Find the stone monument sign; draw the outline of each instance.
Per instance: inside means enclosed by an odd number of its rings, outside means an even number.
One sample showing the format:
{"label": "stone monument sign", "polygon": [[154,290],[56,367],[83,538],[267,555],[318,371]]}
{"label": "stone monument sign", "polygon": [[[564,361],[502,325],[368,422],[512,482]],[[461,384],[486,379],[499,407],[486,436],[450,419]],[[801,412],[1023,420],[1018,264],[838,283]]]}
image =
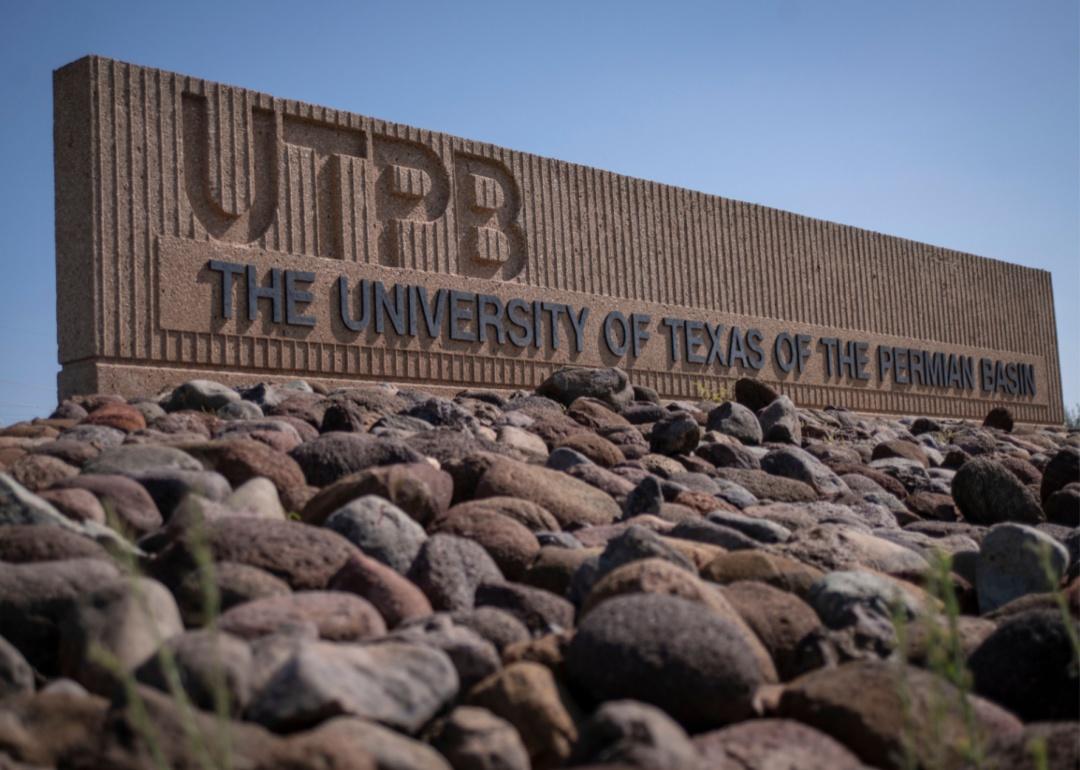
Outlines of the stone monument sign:
{"label": "stone monument sign", "polygon": [[198,376],[233,383],[302,378],[337,386],[365,380],[504,389],[534,387],[560,365],[618,366],[667,397],[699,397],[744,376],[759,377],[805,406],[837,405],[865,411],[981,418],[992,405],[1007,404],[1019,420],[1046,424],[1064,419],[1049,273],[380,120],[97,57],[86,57],[57,70],[54,77],[58,329],[61,397],[78,392],[140,393]]}

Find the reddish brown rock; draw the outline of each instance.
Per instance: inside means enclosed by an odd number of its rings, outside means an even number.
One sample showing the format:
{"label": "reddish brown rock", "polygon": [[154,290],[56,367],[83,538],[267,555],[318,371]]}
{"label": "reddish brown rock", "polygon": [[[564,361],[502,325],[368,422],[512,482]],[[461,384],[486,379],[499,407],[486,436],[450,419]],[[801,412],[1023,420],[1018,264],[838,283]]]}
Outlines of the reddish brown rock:
{"label": "reddish brown rock", "polygon": [[542,531],[554,532],[560,529],[558,521],[548,511],[538,504],[517,497],[498,496],[458,503],[448,510],[446,515],[451,516],[461,513],[479,511],[491,512],[511,518],[533,532]]}
{"label": "reddish brown rock", "polygon": [[808,636],[821,628],[821,622],[812,607],[794,594],[758,581],[739,581],[723,586],[722,594],[760,640],[774,662],[781,679],[786,681],[801,672],[799,664],[799,645]]}
{"label": "reddish brown rock", "polygon": [[709,766],[721,770],[767,770],[862,770],[866,768],[856,755],[830,736],[797,721],[784,719],[756,719],[695,736],[693,742]]}
{"label": "reddish brown rock", "polygon": [[958,768],[964,764],[966,750],[974,738],[985,746],[992,737],[1000,739],[1019,734],[1022,728],[1020,721],[1003,709],[976,698],[969,698],[975,735],[970,734],[964,711],[958,706],[962,697],[950,684],[923,670],[895,663],[874,661],[846,663],[838,667],[815,671],[797,679],[786,687],[779,701],[779,716],[796,720],[829,734],[857,755],[865,763],[888,770],[900,770],[905,767],[905,756],[911,755],[920,766]]}
{"label": "reddish brown rock", "polygon": [[289,520],[284,521],[249,517],[229,517],[208,522],[199,536],[192,541],[181,539],[169,546],[151,565],[152,571],[167,582],[180,571],[190,570],[196,563],[194,550],[205,546],[215,561],[231,561],[258,567],[285,580],[295,590],[322,590],[348,559],[360,553],[349,541],[331,530]]}
{"label": "reddish brown rock", "polygon": [[329,589],[348,592],[364,598],[380,612],[388,627],[393,628],[405,621],[430,615],[433,611],[429,600],[416,585],[390,568],[373,559],[358,554],[350,557],[330,581]]}
{"label": "reddish brown rock", "polygon": [[125,403],[109,403],[101,406],[89,413],[87,417],[82,420],[82,424],[99,425],[110,427],[129,433],[145,429],[147,426],[145,418],[141,411],[136,407]]}
{"label": "reddish brown rock", "polygon": [[473,540],[483,546],[506,577],[511,580],[518,580],[532,563],[541,548],[537,539],[525,526],[502,514],[483,510],[465,511],[459,510],[440,517],[432,524],[430,531],[455,535]]}
{"label": "reddish brown rock", "polygon": [[56,526],[32,525],[6,525],[0,532],[0,562],[16,563],[45,562],[67,559],[90,558],[109,559],[108,552],[95,541],[64,528]]}
{"label": "reddish brown rock", "polygon": [[89,491],[97,497],[105,511],[106,518],[115,517],[121,526],[139,534],[150,532],[162,526],[162,517],[153,499],[141,484],[125,476],[110,474],[92,474],[67,478],[54,485],[53,489],[80,489]]}
{"label": "reddish brown rock", "polygon": [[571,435],[559,442],[557,446],[571,449],[577,451],[603,468],[610,468],[625,461],[625,456],[619,448],[606,439],[594,433],[587,433],[583,432]]}
{"label": "reddish brown rock", "polygon": [[19,458],[9,467],[8,474],[28,490],[36,492],[47,488],[64,480],[78,475],[78,469],[57,458],[44,455],[28,454]]}
{"label": "reddish brown rock", "polygon": [[615,429],[627,428],[631,427],[631,423],[615,411],[608,405],[598,399],[583,396],[574,400],[567,409],[567,415],[582,425],[599,432]]}
{"label": "reddish brown rock", "polygon": [[901,458],[916,461],[924,467],[930,467],[929,457],[923,448],[914,442],[897,439],[881,442],[874,447],[871,457],[874,460],[892,458]]}
{"label": "reddish brown rock", "polygon": [[95,495],[90,490],[75,488],[59,488],[45,490],[38,492],[39,497],[51,503],[61,514],[75,522],[91,521],[102,524],[106,523],[106,511]]}
{"label": "reddish brown rock", "polygon": [[426,463],[399,464],[370,468],[344,477],[321,490],[308,501],[301,512],[301,518],[308,523],[321,524],[332,513],[352,500],[367,495],[377,495],[392,502],[423,525],[448,509],[453,495],[453,481],[450,475]]}
{"label": "reddish brown rock", "polygon": [[722,554],[712,561],[700,572],[703,578],[722,584],[727,584],[745,580],[762,582],[782,590],[790,592],[801,598],[806,598],[811,587],[824,573],[820,570],[788,557],[756,550],[745,550]]}
{"label": "reddish brown rock", "polygon": [[300,467],[291,457],[260,442],[247,439],[229,439],[185,447],[185,451],[202,463],[205,468],[222,474],[234,488],[253,478],[261,476],[268,478],[273,482],[284,502],[293,489],[306,487],[306,481]]}
{"label": "reddish brown rock", "polygon": [[382,636],[386,633],[386,626],[380,614],[372,604],[356,595],[340,591],[301,591],[295,593],[265,597],[238,605],[226,611],[219,619],[219,628],[247,640],[275,633],[285,625],[310,623],[316,627],[320,638],[339,642],[355,641]]}
{"label": "reddish brown rock", "polygon": [[617,503],[608,495],[585,483],[560,472],[503,458],[497,458],[483,474],[477,484],[476,496],[480,498],[498,496],[517,496],[538,504],[553,514],[563,528],[572,528],[589,524],[606,524],[617,518],[621,512]]}
{"label": "reddish brown rock", "polygon": [[478,684],[467,697],[468,704],[487,708],[512,724],[517,729],[528,752],[532,767],[538,770],[560,766],[569,755],[578,735],[576,724],[578,710],[569,695],[559,687],[550,670],[539,663],[520,662],[512,664]]}

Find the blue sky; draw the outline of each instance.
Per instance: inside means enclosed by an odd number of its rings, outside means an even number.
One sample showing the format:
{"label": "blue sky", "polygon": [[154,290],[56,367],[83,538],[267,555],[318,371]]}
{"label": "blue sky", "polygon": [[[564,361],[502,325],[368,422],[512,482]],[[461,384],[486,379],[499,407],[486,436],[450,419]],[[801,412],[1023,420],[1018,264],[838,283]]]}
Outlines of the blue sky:
{"label": "blue sky", "polygon": [[0,282],[0,424],[50,411],[55,401],[56,364],[50,70],[89,52],[372,115],[1037,267],[1052,271],[1066,404],[1080,404],[1080,19],[1076,0],[883,2],[860,0],[746,0],[742,2],[334,2],[22,2],[3,0],[0,28],[0,94],[5,108],[0,127],[0,220],[3,278]]}

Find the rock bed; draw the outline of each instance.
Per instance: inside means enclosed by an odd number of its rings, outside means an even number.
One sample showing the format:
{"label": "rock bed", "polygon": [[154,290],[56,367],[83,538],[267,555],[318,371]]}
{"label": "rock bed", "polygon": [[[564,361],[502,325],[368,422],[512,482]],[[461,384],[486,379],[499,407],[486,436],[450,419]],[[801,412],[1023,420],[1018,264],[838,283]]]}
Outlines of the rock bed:
{"label": "rock bed", "polygon": [[52,416],[0,430],[0,767],[501,769],[595,767],[844,770],[848,768],[1077,767],[1080,740],[1076,634],[1080,581],[1080,436],[1062,429],[1015,426],[1007,409],[994,409],[982,425],[945,420],[873,418],[837,409],[803,410],[758,382],[741,379],[730,402],[664,402],[616,369],[557,371],[534,392],[464,391],[451,400],[408,388],[371,385],[329,392],[298,382],[240,388],[194,380],[151,399],[81,396],[62,402]]}

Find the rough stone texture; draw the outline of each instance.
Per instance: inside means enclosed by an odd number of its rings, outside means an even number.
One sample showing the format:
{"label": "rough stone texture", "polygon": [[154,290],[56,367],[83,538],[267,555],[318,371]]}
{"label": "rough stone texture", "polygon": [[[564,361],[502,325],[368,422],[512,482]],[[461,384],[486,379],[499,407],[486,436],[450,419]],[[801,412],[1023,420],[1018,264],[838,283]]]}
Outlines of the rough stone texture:
{"label": "rough stone texture", "polygon": [[[701,611],[700,605],[677,597],[645,594],[615,598],[601,604],[582,621],[567,653],[567,671],[596,700],[631,698],[656,705],[684,725],[696,727],[713,726],[744,718],[750,713],[752,696],[756,688],[768,681],[740,630],[728,621]],[[673,628],[682,629],[677,635],[670,632]]]}
{"label": "rough stone texture", "polygon": [[351,433],[330,432],[325,433],[315,440],[301,444],[290,452],[290,456],[299,464],[309,484],[321,487],[332,483],[342,477],[372,466],[419,462],[423,459],[420,454],[403,443],[388,439],[380,439],[370,435]]}
{"label": "rough stone texture", "polygon": [[458,678],[450,659],[442,652],[426,645],[400,641],[385,641],[366,645],[337,645],[326,642],[310,642],[303,645],[278,670],[249,706],[249,714],[253,720],[276,730],[292,730],[316,724],[334,715],[350,715],[371,719],[408,733],[414,733],[458,693]]}
{"label": "rough stone texture", "polygon": [[499,655],[494,645],[468,626],[458,624],[445,612],[405,623],[397,628],[391,638],[418,642],[440,650],[447,654],[457,672],[461,692],[465,693],[481,681],[497,672],[501,666]]}
{"label": "rough stone texture", "polygon": [[585,483],[558,472],[505,459],[500,457],[482,474],[475,491],[477,497],[509,496],[520,497],[541,506],[554,515],[563,528],[587,524],[608,524],[619,516],[619,506],[610,496]]}
{"label": "rough stone texture", "polygon": [[202,543],[181,540],[174,543],[159,556],[152,568],[159,575],[173,574],[174,569],[194,566],[197,562],[195,552],[204,544],[216,561],[231,561],[260,568],[283,579],[295,590],[323,589],[349,557],[357,553],[356,548],[338,534],[329,530],[292,521],[279,521],[247,517],[235,517],[209,522],[205,528]]}
{"label": "rough stone texture", "polygon": [[68,559],[91,558],[106,559],[109,555],[104,548],[89,538],[75,532],[58,527],[26,525],[7,525],[0,532],[0,562],[15,563],[44,562]]}
{"label": "rough stone texture", "polygon": [[[253,685],[252,676],[252,654],[248,645],[242,640],[225,632],[213,632],[200,630],[180,634],[168,640],[165,644],[169,651],[184,690],[195,706],[206,711],[215,711],[222,692],[226,694],[230,713],[236,715],[241,713],[251,698]],[[166,693],[170,692],[166,667],[161,656],[156,654],[139,667],[135,674],[139,681],[150,685]]]}
{"label": "rough stone texture", "polygon": [[398,507],[386,499],[373,495],[367,495],[353,500],[329,516],[324,525],[342,535],[367,555],[380,561],[402,574],[406,573],[413,562],[427,536],[423,528]]}
{"label": "rough stone texture", "polygon": [[[1004,621],[970,656],[968,664],[972,672],[976,692],[998,703],[1027,721],[1064,719],[1075,720],[1080,716],[1080,701],[1076,698],[1080,679],[1075,663],[1075,656],[1061,612],[1055,608],[1021,613]],[[1080,633],[1075,618],[1069,617],[1075,633]]]}
{"label": "rough stone texture", "polygon": [[345,476],[322,489],[307,502],[300,514],[303,520],[313,524],[322,524],[328,516],[354,499],[368,495],[376,495],[391,501],[419,523],[424,524],[445,511],[450,505],[453,489],[452,479],[446,472],[439,470],[424,462],[374,467]]}
{"label": "rough stone texture", "polygon": [[629,403],[633,398],[633,390],[624,371],[614,368],[599,370],[567,367],[555,372],[537,387],[537,393],[551,398],[568,406],[580,397],[595,398],[617,409]]}
{"label": "rough stone texture", "polygon": [[758,768],[782,770],[865,770],[865,765],[849,750],[830,736],[797,721],[781,719],[757,719],[694,736],[694,744],[710,767],[717,767],[723,770],[754,770]]}
{"label": "rough stone texture", "polygon": [[485,708],[505,719],[516,728],[527,751],[532,767],[538,770],[560,766],[568,756],[578,736],[576,724],[577,709],[567,693],[561,690],[549,669],[537,663],[521,662],[514,663],[480,683],[471,691],[467,699],[468,704]]}
{"label": "rough stone texture", "polygon": [[10,643],[0,636],[0,700],[21,693],[32,692],[34,688],[34,673],[29,664],[20,652]]}
{"label": "rough stone texture", "polygon": [[442,517],[432,525],[431,532],[448,534],[473,540],[484,548],[507,578],[513,580],[519,579],[532,563],[541,548],[537,539],[525,526],[510,518],[497,513],[478,510],[473,512],[462,511]]}
{"label": "rough stone texture", "polygon": [[650,705],[630,700],[608,701],[597,709],[581,727],[579,741],[573,750],[576,763],[602,765],[625,765],[644,768],[694,768],[699,766],[700,757],[694,745],[682,728],[662,711]]}
{"label": "rough stone texture", "polygon": [[497,565],[481,546],[469,540],[451,535],[438,534],[426,539],[407,576],[427,595],[436,610],[460,610],[473,608],[475,591],[481,583],[502,581],[503,576]]}
{"label": "rough stone texture", "polygon": [[714,430],[734,438],[747,445],[759,445],[763,439],[762,428],[753,410],[740,403],[728,401],[709,411],[706,426],[709,431]]}
{"label": "rough stone texture", "polygon": [[[830,735],[858,756],[864,763],[887,770],[902,770],[906,748],[910,748],[920,766],[962,767],[969,730],[960,709],[935,710],[933,704],[945,698],[954,700],[961,696],[947,683],[920,669],[877,661],[847,663],[835,668],[819,670],[799,678],[786,687],[776,709],[781,717],[797,720]],[[1002,738],[1020,733],[1021,725],[1014,716],[986,702],[972,701],[974,726],[984,746],[991,737]],[[932,741],[922,739],[932,731],[941,737]],[[909,700],[905,708],[903,695],[905,691]]]}
{"label": "rough stone texture", "polygon": [[100,559],[72,559],[55,562],[36,562],[24,564],[0,563],[0,626],[3,636],[25,656],[36,669],[50,675],[57,672],[61,628],[66,614],[81,595],[99,585],[112,582],[119,577],[119,570],[110,562]]}
{"label": "rough stone texture", "polygon": [[980,610],[984,613],[990,612],[1013,600],[1028,594],[1045,592],[1055,588],[1069,561],[1069,556],[1065,547],[1047,535],[1029,526],[1009,523],[994,526],[982,541],[976,565],[976,587]]}
{"label": "rough stone texture", "polygon": [[804,640],[820,628],[822,622],[811,606],[792,593],[775,588],[763,582],[737,581],[723,587],[723,595],[760,640],[771,657],[782,680],[788,680],[802,672],[799,657],[799,647]]}
{"label": "rough stone texture", "polygon": [[781,396],[762,409],[759,415],[763,436],[765,441],[788,443],[798,445],[801,440],[801,429],[796,408],[791,400],[786,396]]}
{"label": "rough stone texture", "polygon": [[377,609],[388,626],[392,628],[407,620],[426,616],[432,613],[431,604],[422,591],[411,582],[380,562],[362,555],[352,555],[331,580],[329,587],[336,591],[345,591],[364,598]]}
{"label": "rough stone texture", "polygon": [[113,516],[126,527],[137,533],[148,532],[161,525],[162,517],[153,499],[143,486],[136,481],[121,475],[105,474],[89,474],[66,479],[53,486],[54,489],[77,489],[89,491],[100,501],[107,518]]}
{"label": "rough stone texture", "polygon": [[379,612],[365,599],[339,591],[302,591],[294,593],[259,598],[231,608],[220,617],[219,624],[222,630],[244,639],[251,639],[272,634],[282,626],[309,623],[314,625],[320,638],[332,641],[357,641],[386,634],[386,626]]}
{"label": "rough stone texture", "polygon": [[952,481],[952,494],[964,519],[973,523],[989,525],[1009,521],[1027,524],[1036,524],[1045,519],[1038,497],[1003,466],[986,457],[977,457],[963,464]]}
{"label": "rough stone texture", "polygon": [[[96,586],[91,592],[80,597],[61,621],[60,663],[62,672],[95,692],[107,695],[117,683],[114,665],[124,672],[132,672],[156,652],[161,643],[183,630],[179,610],[172,596],[164,586],[151,579],[133,577]],[[107,663],[97,656],[98,650],[106,650],[113,662]]]}
{"label": "rough stone texture", "polygon": [[1044,502],[1054,493],[1070,483],[1076,482],[1080,477],[1080,447],[1070,446],[1062,449],[1054,454],[1043,470],[1043,475],[1040,487],[1040,498]]}
{"label": "rough stone texture", "polygon": [[[1058,597],[1078,611],[1078,533],[1058,523],[984,525],[956,519],[949,485],[973,456],[997,464],[1011,481],[1033,491],[1047,475],[1060,486],[1046,498],[1046,512],[1075,489],[1049,466],[1077,437],[1061,428],[1017,424],[1012,435],[947,418],[912,444],[909,418],[878,417],[836,409],[796,411],[804,444],[747,445],[714,429],[677,455],[648,452],[657,421],[684,419],[691,435],[707,425],[713,401],[665,401],[641,388],[619,413],[595,398],[577,396],[568,406],[530,392],[435,394],[388,384],[330,392],[319,382],[285,387],[248,381],[215,412],[161,411],[172,391],[162,390],[154,401],[101,395],[77,399],[85,412],[127,403],[151,425],[132,434],[63,417],[0,429],[1,463],[27,456],[57,457],[80,473],[39,494],[0,476],[0,629],[13,650],[0,650],[0,680],[20,693],[0,704],[0,763],[80,768],[153,766],[155,762],[110,672],[86,670],[88,638],[104,639],[141,681],[136,686],[153,722],[169,732],[161,744],[172,767],[202,766],[184,732],[185,719],[214,726],[212,713],[182,714],[165,690],[158,644],[172,652],[189,698],[210,710],[219,661],[229,693],[230,718],[213,727],[234,739],[236,766],[264,770],[305,766],[423,768],[624,764],[732,770],[848,763],[835,741],[861,756],[867,742],[896,745],[904,718],[882,676],[850,673],[849,661],[887,661],[927,715],[939,707],[925,678],[940,649],[941,606],[920,590],[936,548],[953,555],[957,648],[976,667],[979,691],[1023,717],[1076,719],[1068,698],[1076,689]],[[160,640],[130,600],[130,582],[115,565],[131,564],[152,577],[159,612],[175,603],[187,631]],[[977,722],[989,725],[988,756],[1013,758],[1021,735],[1014,720],[982,698],[971,699]],[[358,463],[363,467],[318,489],[296,475],[282,493],[260,463],[291,460],[289,451],[334,475]],[[929,725],[916,725],[926,750],[923,766],[955,767],[955,715],[944,716],[947,763]],[[1055,577],[1042,581],[1022,541],[1050,544]],[[47,695],[95,701],[65,670],[113,699],[89,709],[71,708]],[[978,604],[1000,585],[1023,594],[980,618]],[[893,605],[907,614],[906,671],[897,660]],[[816,676],[812,705],[790,722],[791,692],[803,692]],[[1058,723],[1031,724],[1052,740],[1051,757],[1068,756]],[[83,466],[109,452],[121,475],[80,472]],[[876,449],[891,442],[922,449],[928,463]],[[455,709],[476,708],[473,691],[496,697],[463,725]],[[341,424],[326,425],[333,404],[349,404]],[[715,730],[690,745],[684,730]],[[367,465],[389,446],[391,465]],[[760,470],[763,465],[807,479],[807,483]],[[506,427],[533,438],[503,441]],[[318,430],[348,428],[346,440]],[[42,697],[48,716],[26,704]],[[294,521],[299,511],[323,526]],[[36,451],[60,442],[59,455]],[[485,476],[506,475],[488,490]]]}
{"label": "rough stone texture", "polygon": [[472,706],[459,706],[439,722],[432,743],[446,758],[456,770],[530,770],[531,765],[528,753],[515,727],[509,722],[497,716],[486,709]]}

